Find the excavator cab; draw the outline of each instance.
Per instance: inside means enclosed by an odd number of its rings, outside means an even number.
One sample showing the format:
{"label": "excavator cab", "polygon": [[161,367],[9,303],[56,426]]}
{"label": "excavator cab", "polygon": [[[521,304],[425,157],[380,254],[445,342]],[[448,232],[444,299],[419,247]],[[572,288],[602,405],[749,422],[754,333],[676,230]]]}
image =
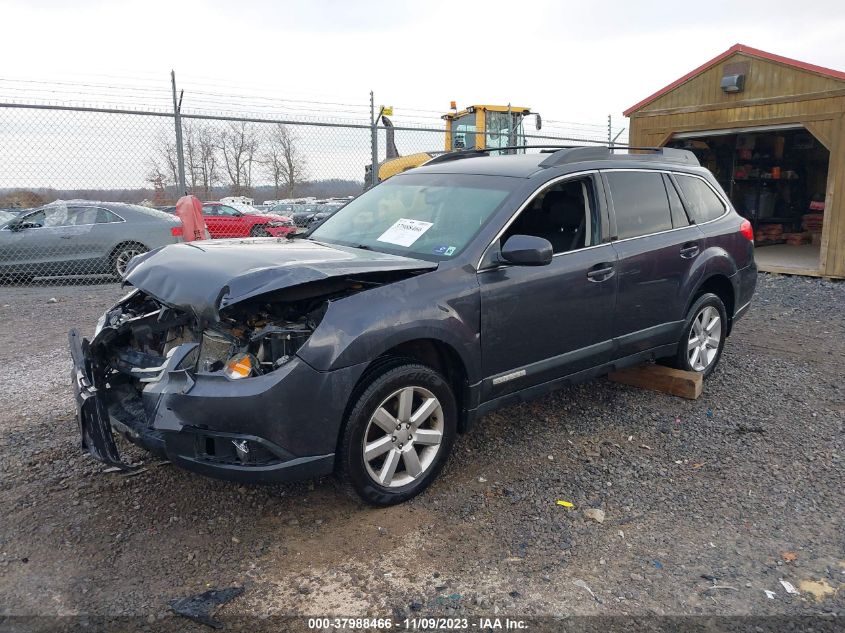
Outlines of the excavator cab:
{"label": "excavator cab", "polygon": [[[442,116],[446,123],[445,152],[468,149],[488,149],[518,146],[525,144],[523,119],[532,114],[529,108],[506,106],[480,105],[472,106],[460,111],[455,108],[453,103],[453,111]],[[536,118],[537,129],[541,128],[541,119],[539,114],[533,113]],[[511,150],[490,153],[516,153],[523,150]]]}
{"label": "excavator cab", "polygon": [[[532,113],[529,108],[508,106],[474,105],[458,111],[455,102],[451,102],[451,111],[441,116],[445,123],[445,140],[443,152],[473,149],[492,150],[490,154],[507,154],[524,153],[525,149],[514,149],[514,146],[525,145],[524,121],[527,116],[534,116],[536,129],[541,130],[542,120],[538,113]],[[404,156],[400,155],[395,146],[393,124],[387,117],[381,116],[387,135],[387,158],[378,165],[378,178],[376,183],[372,182],[371,165],[365,165],[365,189],[398,173],[420,166],[441,152],[422,152]]]}

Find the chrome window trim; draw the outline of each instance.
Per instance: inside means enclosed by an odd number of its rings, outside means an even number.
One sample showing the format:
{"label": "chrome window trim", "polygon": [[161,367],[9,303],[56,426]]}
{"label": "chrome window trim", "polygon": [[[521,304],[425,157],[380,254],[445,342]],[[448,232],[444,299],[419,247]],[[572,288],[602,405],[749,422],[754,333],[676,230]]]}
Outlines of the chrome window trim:
{"label": "chrome window trim", "polygon": [[[725,209],[724,213],[714,219],[699,223],[694,220],[688,226],[680,227],[675,227],[665,230],[622,239],[615,239],[611,238],[609,242],[597,244],[572,251],[554,254],[553,258],[558,256],[603,246],[609,243],[618,243],[687,229],[697,226],[703,226],[720,220],[727,216],[733,208],[729,200],[721,193],[715,189],[708,180],[701,175],[667,169],[629,168],[623,168],[594,169],[562,175],[546,182],[533,192],[511,217],[505,225],[491,242],[484,250],[476,266],[477,273],[509,267],[511,265],[503,264],[481,268],[481,263],[489,250],[511,225],[526,206],[545,187],[566,179],[587,175],[617,172],[643,172],[686,176],[696,178],[704,182],[722,203]],[[612,192],[607,190],[606,194],[610,199],[610,204],[612,207]],[[678,193],[683,196],[683,191]]]}
{"label": "chrome window trim", "polygon": [[[598,169],[585,170],[585,171],[569,173],[556,177],[543,183],[529,195],[523,203],[516,210],[488,245],[483,251],[475,267],[477,273],[500,269],[512,266],[508,264],[499,264],[482,268],[481,265],[484,258],[490,249],[503,235],[519,215],[535,198],[541,191],[561,181],[600,173]],[[574,250],[553,254],[553,258],[559,256],[582,251],[606,245],[606,242]]]}
{"label": "chrome window trim", "polygon": [[[119,222],[90,223],[86,224],[68,224],[53,226],[47,226],[33,227],[26,229],[27,231],[51,228],[52,229],[68,227],[79,227],[105,225],[107,224],[126,223],[125,219],[117,213],[104,207],[98,206],[74,205],[75,208],[95,209],[102,210],[118,218]],[[8,224],[1,229],[3,230],[10,230]],[[35,210],[32,214],[36,213],[40,210]]]}

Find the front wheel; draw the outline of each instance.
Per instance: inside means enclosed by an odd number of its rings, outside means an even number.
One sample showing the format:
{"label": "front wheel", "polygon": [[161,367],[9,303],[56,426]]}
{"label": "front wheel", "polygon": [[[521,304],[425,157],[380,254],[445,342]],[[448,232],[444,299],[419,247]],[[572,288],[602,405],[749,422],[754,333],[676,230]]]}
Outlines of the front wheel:
{"label": "front wheel", "polygon": [[706,293],[699,297],[693,304],[688,312],[683,332],[676,355],[670,364],[679,369],[700,373],[706,378],[713,372],[721,357],[727,332],[727,317],[725,308],[721,299],[713,293]]}
{"label": "front wheel", "polygon": [[338,460],[338,476],[343,483],[368,503],[379,506],[387,506],[403,502],[422,492],[438,475],[450,453],[457,427],[457,408],[451,388],[441,375],[430,368],[413,362],[390,365],[372,378],[352,409],[341,439]]}
{"label": "front wheel", "polygon": [[271,235],[265,227],[260,225],[257,225],[252,228],[250,233],[252,237],[270,237]]}

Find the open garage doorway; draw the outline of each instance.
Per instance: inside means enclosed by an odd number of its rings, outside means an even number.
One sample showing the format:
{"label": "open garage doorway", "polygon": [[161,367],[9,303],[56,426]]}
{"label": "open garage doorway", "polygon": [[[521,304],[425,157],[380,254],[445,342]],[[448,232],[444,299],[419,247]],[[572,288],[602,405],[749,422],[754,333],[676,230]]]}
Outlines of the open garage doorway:
{"label": "open garage doorway", "polygon": [[674,135],[667,146],[692,150],[703,165],[713,172],[739,213],[751,221],[755,232],[755,260],[762,271],[806,274],[819,274],[821,241],[829,165],[829,150],[803,126],[784,125],[682,133]]}

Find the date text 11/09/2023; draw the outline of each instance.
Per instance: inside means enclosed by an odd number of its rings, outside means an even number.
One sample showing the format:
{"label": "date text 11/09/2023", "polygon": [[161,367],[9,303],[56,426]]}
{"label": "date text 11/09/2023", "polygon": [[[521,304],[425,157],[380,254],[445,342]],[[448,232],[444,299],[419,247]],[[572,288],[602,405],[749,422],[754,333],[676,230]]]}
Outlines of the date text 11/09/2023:
{"label": "date text 11/09/2023", "polygon": [[408,618],[395,621],[391,618],[358,618],[319,617],[308,619],[308,629],[385,630],[427,631],[470,630],[488,631],[497,630],[528,630],[528,624],[525,620],[499,617],[454,618],[432,617]]}

